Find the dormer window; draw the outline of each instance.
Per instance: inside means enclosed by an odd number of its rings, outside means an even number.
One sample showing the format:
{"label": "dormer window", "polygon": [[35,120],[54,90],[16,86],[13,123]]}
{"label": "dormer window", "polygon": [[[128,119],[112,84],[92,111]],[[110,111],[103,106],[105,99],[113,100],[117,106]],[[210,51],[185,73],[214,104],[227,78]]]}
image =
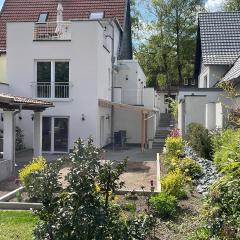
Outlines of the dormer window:
{"label": "dormer window", "polygon": [[48,16],[48,12],[43,12],[45,13],[41,13],[39,14],[38,23],[45,23],[47,20]]}
{"label": "dormer window", "polygon": [[90,12],[89,18],[90,20],[94,20],[103,19],[105,14],[104,15],[104,11],[92,11],[94,12]]}

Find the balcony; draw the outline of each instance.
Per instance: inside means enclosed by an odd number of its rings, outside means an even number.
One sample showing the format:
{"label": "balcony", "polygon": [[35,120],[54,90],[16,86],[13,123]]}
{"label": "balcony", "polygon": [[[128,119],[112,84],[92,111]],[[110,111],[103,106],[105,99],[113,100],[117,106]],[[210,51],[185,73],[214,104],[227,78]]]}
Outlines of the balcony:
{"label": "balcony", "polygon": [[53,22],[39,23],[35,23],[34,28],[34,40],[37,41],[61,41],[67,41],[71,40],[71,22],[63,21],[61,22]]}
{"label": "balcony", "polygon": [[34,97],[38,98],[49,99],[69,99],[69,93],[70,83],[68,82],[52,82],[54,83],[46,82],[40,82],[36,83],[32,83],[32,85],[34,92]]}

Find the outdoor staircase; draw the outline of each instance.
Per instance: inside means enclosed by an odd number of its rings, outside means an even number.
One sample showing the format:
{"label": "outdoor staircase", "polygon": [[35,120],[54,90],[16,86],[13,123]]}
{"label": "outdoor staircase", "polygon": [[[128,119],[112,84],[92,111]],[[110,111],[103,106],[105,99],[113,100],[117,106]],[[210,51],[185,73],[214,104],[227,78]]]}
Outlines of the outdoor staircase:
{"label": "outdoor staircase", "polygon": [[159,128],[156,131],[155,137],[153,143],[153,149],[160,149],[162,150],[165,144],[165,140],[169,134],[171,130],[172,126],[172,119],[170,114],[166,113],[162,113],[160,116]]}

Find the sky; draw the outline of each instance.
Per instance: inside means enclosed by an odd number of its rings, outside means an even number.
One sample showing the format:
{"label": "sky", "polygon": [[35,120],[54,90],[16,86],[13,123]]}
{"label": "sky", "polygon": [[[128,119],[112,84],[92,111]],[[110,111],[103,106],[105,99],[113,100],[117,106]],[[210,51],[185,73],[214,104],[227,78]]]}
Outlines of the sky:
{"label": "sky", "polygon": [[[215,11],[220,10],[221,7],[224,0],[207,0],[206,3],[206,8],[210,10],[211,11]],[[0,8],[1,8],[4,1],[5,0],[0,0]]]}

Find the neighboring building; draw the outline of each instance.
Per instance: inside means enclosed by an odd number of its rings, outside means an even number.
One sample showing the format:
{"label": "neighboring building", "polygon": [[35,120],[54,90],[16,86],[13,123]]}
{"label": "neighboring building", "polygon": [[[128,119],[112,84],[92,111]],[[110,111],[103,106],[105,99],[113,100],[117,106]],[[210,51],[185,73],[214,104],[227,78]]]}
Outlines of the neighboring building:
{"label": "neighboring building", "polygon": [[[237,76],[236,69],[238,69],[238,62],[236,62],[240,55],[240,12],[214,12],[210,13],[200,13],[198,19],[198,28],[195,67],[194,77],[199,89],[193,90],[182,88],[179,93],[179,128],[185,133],[187,125],[192,122],[200,123],[209,129],[222,128],[226,122],[227,116],[228,114],[226,106],[233,107],[231,101],[228,100],[222,90],[218,88],[217,84],[221,81],[226,81]],[[236,61],[235,68],[233,66]]]}
{"label": "neighboring building", "polygon": [[[145,76],[137,61],[132,60],[132,48],[130,6],[129,0],[75,0],[71,1],[65,0],[60,1],[52,0],[33,0],[27,1],[5,0],[0,17],[0,83],[0,91],[14,95],[43,99],[54,103],[55,108],[47,109],[42,115],[42,151],[47,152],[69,152],[73,147],[74,141],[80,137],[85,139],[92,135],[96,144],[103,147],[113,142],[114,132],[125,131],[129,143],[146,145],[148,139],[153,138],[158,121],[157,96],[154,89],[147,89]],[[32,115],[26,111],[22,111],[21,118],[17,118],[17,125],[24,130],[26,147],[31,148],[33,135],[30,130],[33,124]]]}

